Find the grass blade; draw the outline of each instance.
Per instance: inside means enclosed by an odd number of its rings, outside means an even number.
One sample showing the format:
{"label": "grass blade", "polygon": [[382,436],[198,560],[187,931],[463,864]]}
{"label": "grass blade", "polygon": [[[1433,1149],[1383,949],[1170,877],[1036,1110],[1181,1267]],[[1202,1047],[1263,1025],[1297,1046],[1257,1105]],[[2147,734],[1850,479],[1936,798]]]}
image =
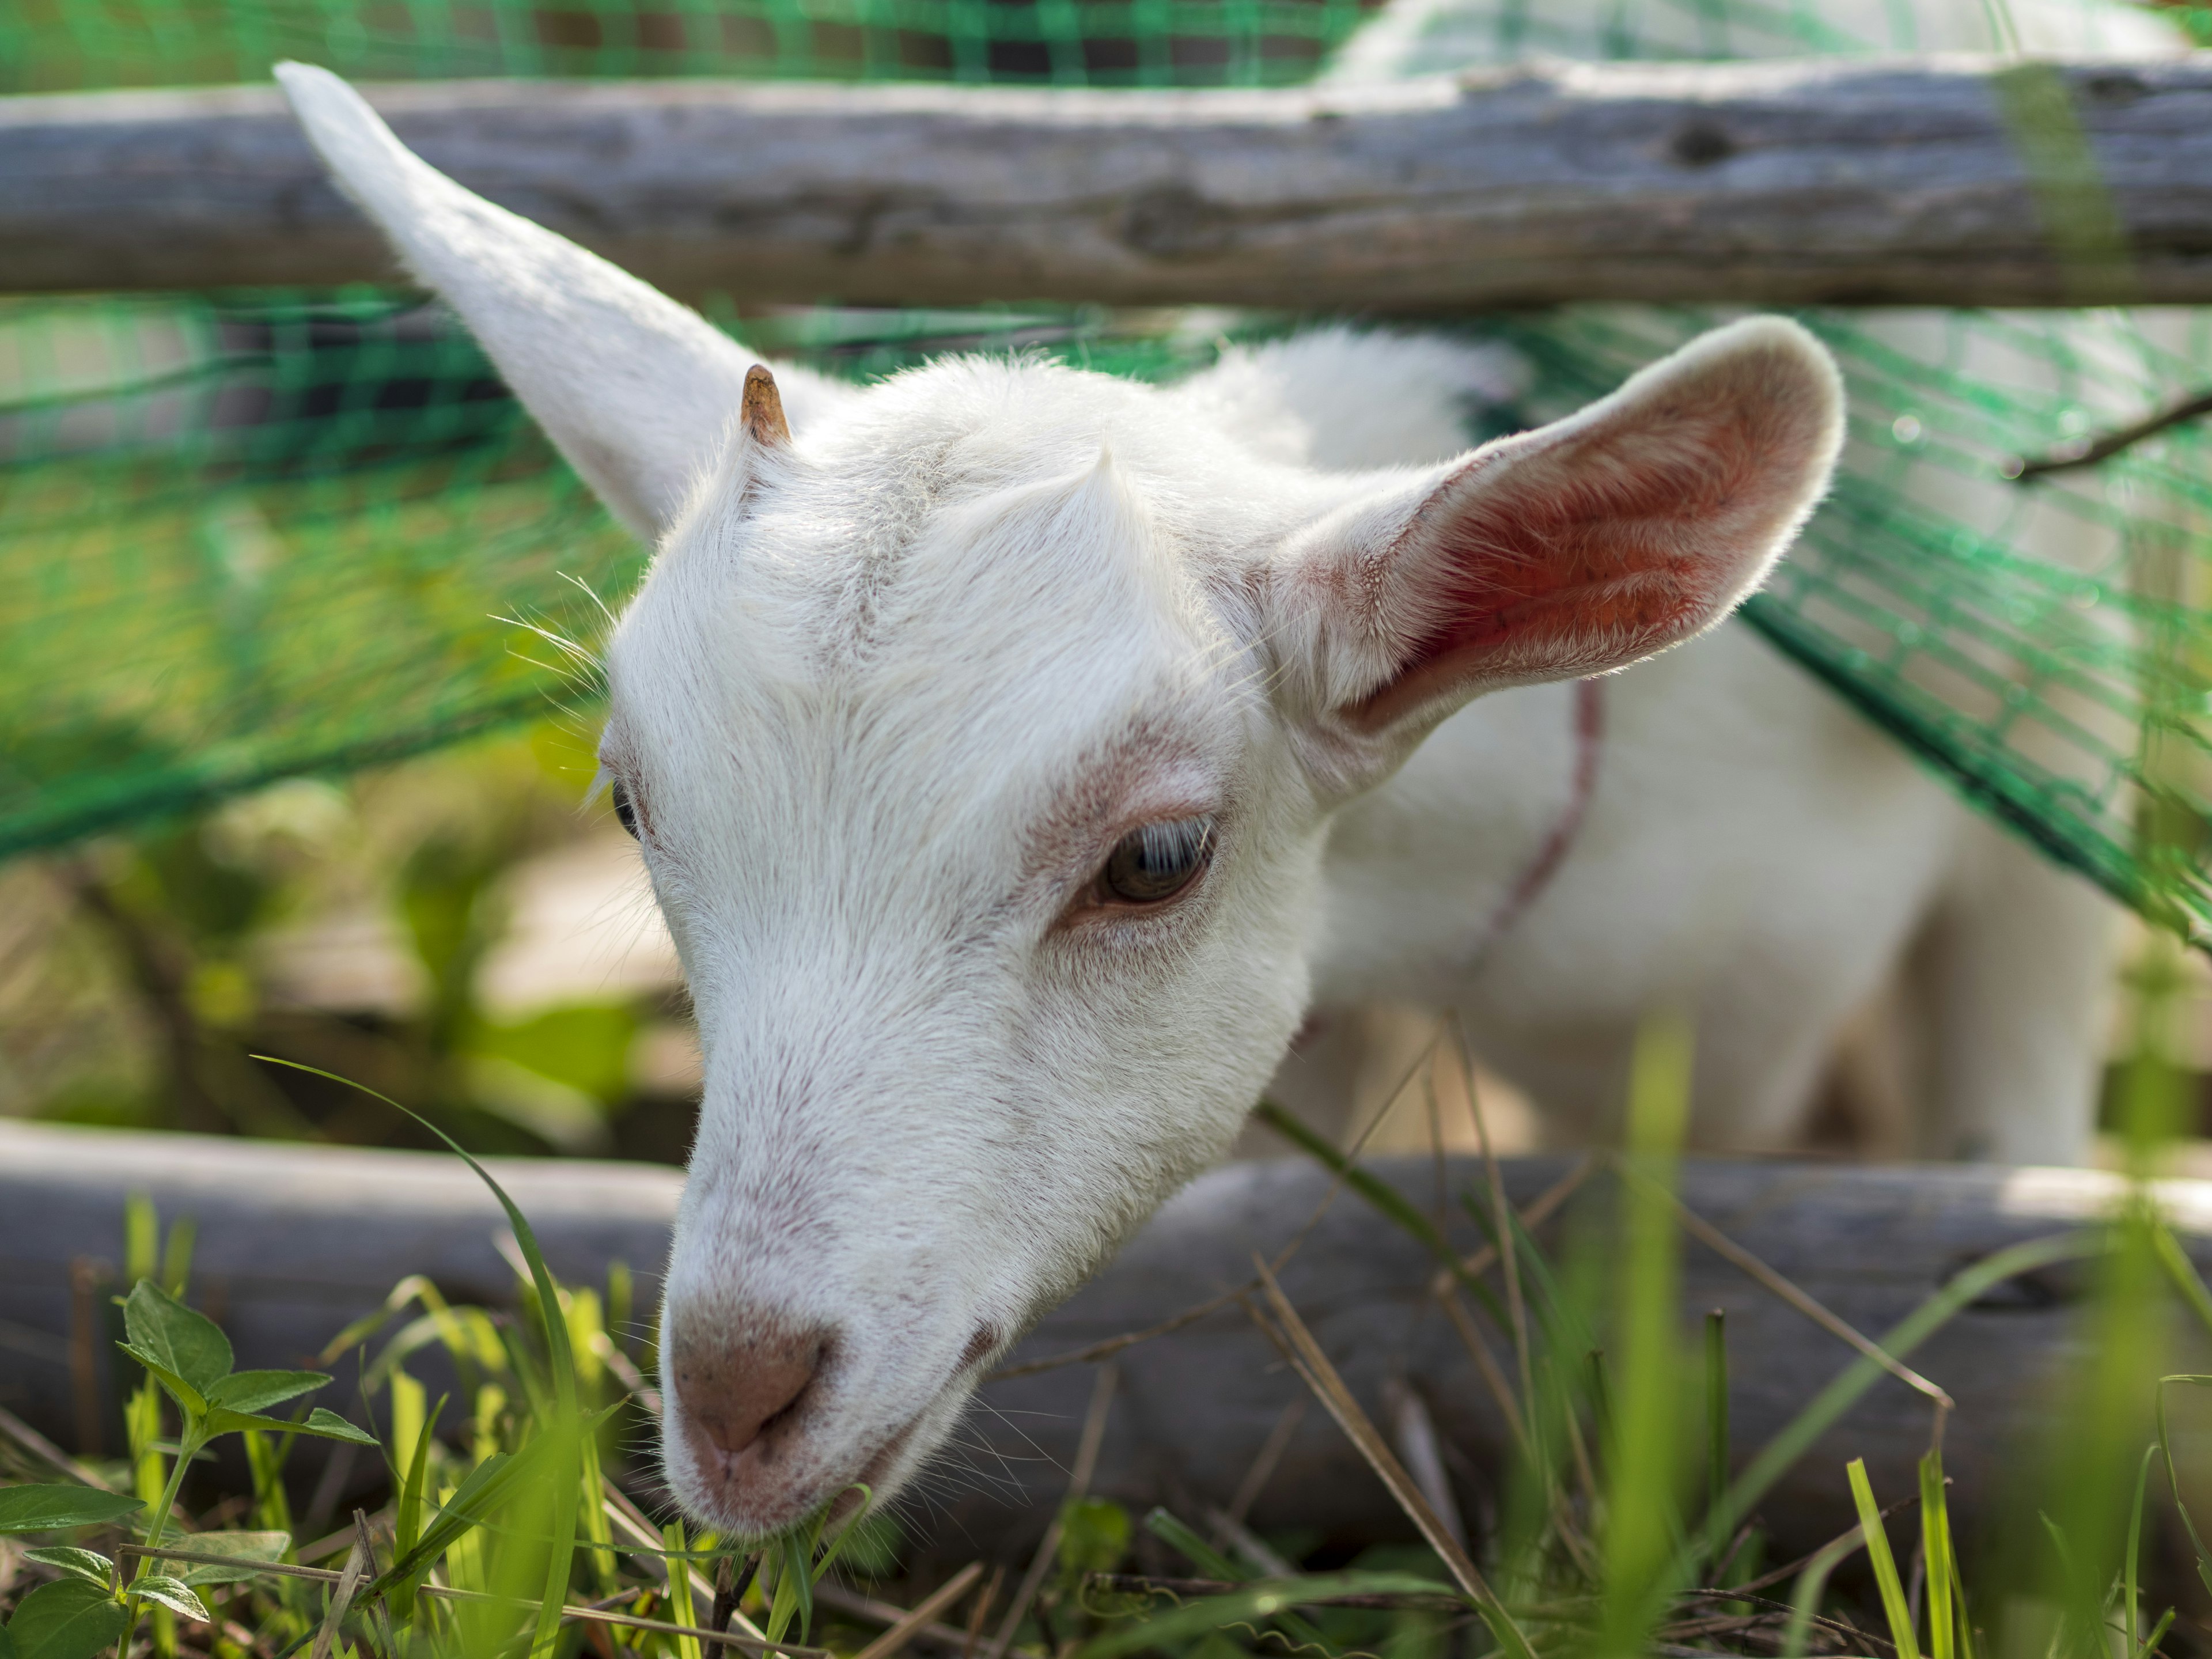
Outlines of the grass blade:
{"label": "grass blade", "polygon": [[1717,1506],[1728,1490],[1730,1437],[1728,1354],[1724,1310],[1714,1310],[1707,1315],[1705,1328],[1707,1448],[1708,1451],[1707,1500],[1709,1506]]}
{"label": "grass blade", "polygon": [[1868,1553],[1893,1642],[1900,1659],[1919,1659],[1919,1650],[1910,1608],[1888,1541],[1880,1509],[1872,1492],[1863,1459],[1854,1459],[1846,1468]]}
{"label": "grass blade", "polygon": [[1856,1530],[1835,1539],[1815,1553],[1800,1575],[1792,1599],[1792,1609],[1780,1649],[1782,1659],[1805,1659],[1809,1633],[1825,1593],[1827,1582],[1836,1567],[1859,1547],[1862,1535]]}
{"label": "grass blade", "polygon": [[[2149,1470],[2160,1448],[2155,1443],[2146,1448],[2140,1462],[2130,1512],[2127,1547],[2123,1565],[2124,1576],[2123,1589],[2124,1628],[2130,1653],[2135,1652],[2138,1646],[2139,1626],[2139,1569],[2142,1513]],[[1938,1659],[1948,1659],[1948,1656],[1938,1656]]]}
{"label": "grass blade", "polygon": [[1946,1488],[1939,1450],[1932,1449],[1923,1456],[1919,1465],[1923,1555],[1928,1595],[1929,1647],[1932,1659],[1958,1659],[1956,1632],[1954,1623],[1955,1561],[1949,1530]]}

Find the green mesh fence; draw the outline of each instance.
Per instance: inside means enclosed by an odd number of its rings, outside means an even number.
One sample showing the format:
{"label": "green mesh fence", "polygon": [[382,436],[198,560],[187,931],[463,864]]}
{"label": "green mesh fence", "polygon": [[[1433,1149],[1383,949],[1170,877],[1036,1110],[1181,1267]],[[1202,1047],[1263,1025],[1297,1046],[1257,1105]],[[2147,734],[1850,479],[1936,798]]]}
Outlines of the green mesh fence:
{"label": "green mesh fence", "polygon": [[[536,631],[589,640],[641,562],[520,413],[465,335],[416,295],[367,292],[16,301],[0,311],[0,854],[188,806],[276,776],[392,758],[590,696]],[[2212,647],[2212,457],[2201,428],[2176,427],[2092,469],[2014,483],[2008,462],[2141,415],[2212,380],[2212,325],[2193,312],[1808,313],[1846,368],[1853,438],[1838,489],[1748,619],[1992,811],[2148,914],[2211,940]],[[260,78],[273,58],[301,55],[363,78],[494,74],[772,74],[1140,84],[1254,84],[1307,76],[1349,38],[1331,73],[1368,77],[1525,57],[1723,57],[1903,49],[2145,50],[2200,16],[2064,0],[1401,0],[1364,31],[1354,0],[660,0],[629,4],[20,0],[0,14],[0,85],[14,90]],[[939,349],[1024,348],[1117,373],[1167,376],[1211,360],[1218,324],[1038,309],[901,313],[823,311],[747,319],[747,342],[864,379]],[[1462,324],[1516,347],[1535,371],[1522,406],[1482,411],[1480,435],[1565,411],[1717,319],[1718,313],[1584,307]]]}
{"label": "green mesh fence", "polygon": [[214,84],[264,80],[270,63],[295,57],[366,80],[496,76],[718,76],[1006,80],[1075,85],[1260,85],[1307,78],[1362,18],[1359,0],[13,0],[0,10],[0,92],[57,91],[122,85]]}

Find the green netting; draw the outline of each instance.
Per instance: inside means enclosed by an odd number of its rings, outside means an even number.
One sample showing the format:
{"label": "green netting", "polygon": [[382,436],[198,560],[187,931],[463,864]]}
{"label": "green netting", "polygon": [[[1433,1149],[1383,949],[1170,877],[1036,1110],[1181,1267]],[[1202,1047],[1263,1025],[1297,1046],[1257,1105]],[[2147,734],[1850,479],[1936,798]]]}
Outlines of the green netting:
{"label": "green netting", "polygon": [[470,77],[718,76],[1004,80],[1075,85],[1264,85],[1305,79],[1362,19],[1361,0],[13,0],[0,10],[0,92],[56,91],[126,85],[216,84],[264,80],[271,62],[297,57],[367,80]]}
{"label": "green netting", "polygon": [[[589,639],[641,560],[522,417],[466,337],[418,295],[367,292],[19,301],[0,309],[0,853],[198,803],[272,777],[394,757],[588,695],[536,631]],[[2175,428],[2087,471],[2014,484],[2007,461],[2145,412],[2212,378],[2212,326],[2195,313],[1808,313],[1846,367],[1853,439],[1841,485],[1749,618],[1762,632],[2000,815],[2143,910],[2210,939],[2212,658],[2204,601],[2212,544],[2212,459],[2200,429]],[[18,89],[259,78],[273,58],[302,55],[365,78],[477,74],[804,74],[1164,84],[1255,83],[1308,76],[1362,15],[1349,0],[650,0],[630,4],[23,0],[0,13],[0,84]],[[1340,57],[1335,74],[1374,76],[1526,57],[1710,57],[1990,46],[2008,37],[2053,50],[2146,49],[2176,17],[2083,1],[1803,0],[1400,0]],[[822,311],[747,319],[747,341],[864,378],[941,349],[1026,347],[1116,372],[1167,375],[1211,359],[1219,322],[1036,310],[898,313]],[[1462,325],[1513,344],[1536,371],[1524,405],[1482,412],[1484,433],[1564,412],[1719,316],[1637,307],[1573,307]]]}
{"label": "green netting", "polygon": [[[590,696],[546,637],[590,640],[641,571],[644,552],[609,518],[514,404],[466,332],[422,298],[361,293],[47,301],[0,307],[0,855],[203,802],[297,771],[342,769],[421,750]],[[844,313],[823,311],[750,324],[748,342],[862,379],[941,351],[989,346],[1043,351],[1105,372],[1158,377],[1199,362],[1213,340],[1066,312]]]}

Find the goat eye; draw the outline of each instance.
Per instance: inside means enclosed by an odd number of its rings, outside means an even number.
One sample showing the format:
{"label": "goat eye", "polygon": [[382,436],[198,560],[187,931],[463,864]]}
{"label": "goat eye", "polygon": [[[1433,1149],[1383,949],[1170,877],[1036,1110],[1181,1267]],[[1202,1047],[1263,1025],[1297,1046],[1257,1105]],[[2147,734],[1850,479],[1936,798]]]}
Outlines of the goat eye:
{"label": "goat eye", "polygon": [[1215,840],[1215,825],[1209,817],[1146,824],[1124,837],[1113,851],[1100,874],[1098,885],[1103,896],[1127,903],[1149,905],[1161,903],[1184,890],[1204,870],[1210,860]]}
{"label": "goat eye", "polygon": [[616,816],[622,827],[635,840],[639,836],[635,810],[625,786],[621,781],[615,781],[611,787],[611,804]]}

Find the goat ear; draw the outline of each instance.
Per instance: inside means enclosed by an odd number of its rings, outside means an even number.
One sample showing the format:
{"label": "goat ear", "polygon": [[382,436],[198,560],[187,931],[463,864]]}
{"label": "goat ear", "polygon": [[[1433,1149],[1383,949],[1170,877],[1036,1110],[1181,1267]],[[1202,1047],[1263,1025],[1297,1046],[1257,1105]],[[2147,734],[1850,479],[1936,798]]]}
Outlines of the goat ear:
{"label": "goat ear", "polygon": [[395,244],[410,270],[455,307],[512,388],[562,453],[618,517],[649,540],[672,523],[741,402],[750,356],[696,313],[576,245],[465,190],[407,150],[358,94],[330,71],[289,62],[274,71],[297,118],[336,180]]}
{"label": "goat ear", "polygon": [[1650,656],[1711,627],[1756,586],[1825,492],[1843,435],[1841,380],[1826,349],[1795,323],[1760,318],[1720,329],[1635,376],[1612,396],[1564,421],[1492,444],[1401,486],[1340,508],[1309,530],[1291,550],[1286,636],[1303,644],[1309,709],[1348,738],[1423,731],[1483,690],[1606,673]]}

